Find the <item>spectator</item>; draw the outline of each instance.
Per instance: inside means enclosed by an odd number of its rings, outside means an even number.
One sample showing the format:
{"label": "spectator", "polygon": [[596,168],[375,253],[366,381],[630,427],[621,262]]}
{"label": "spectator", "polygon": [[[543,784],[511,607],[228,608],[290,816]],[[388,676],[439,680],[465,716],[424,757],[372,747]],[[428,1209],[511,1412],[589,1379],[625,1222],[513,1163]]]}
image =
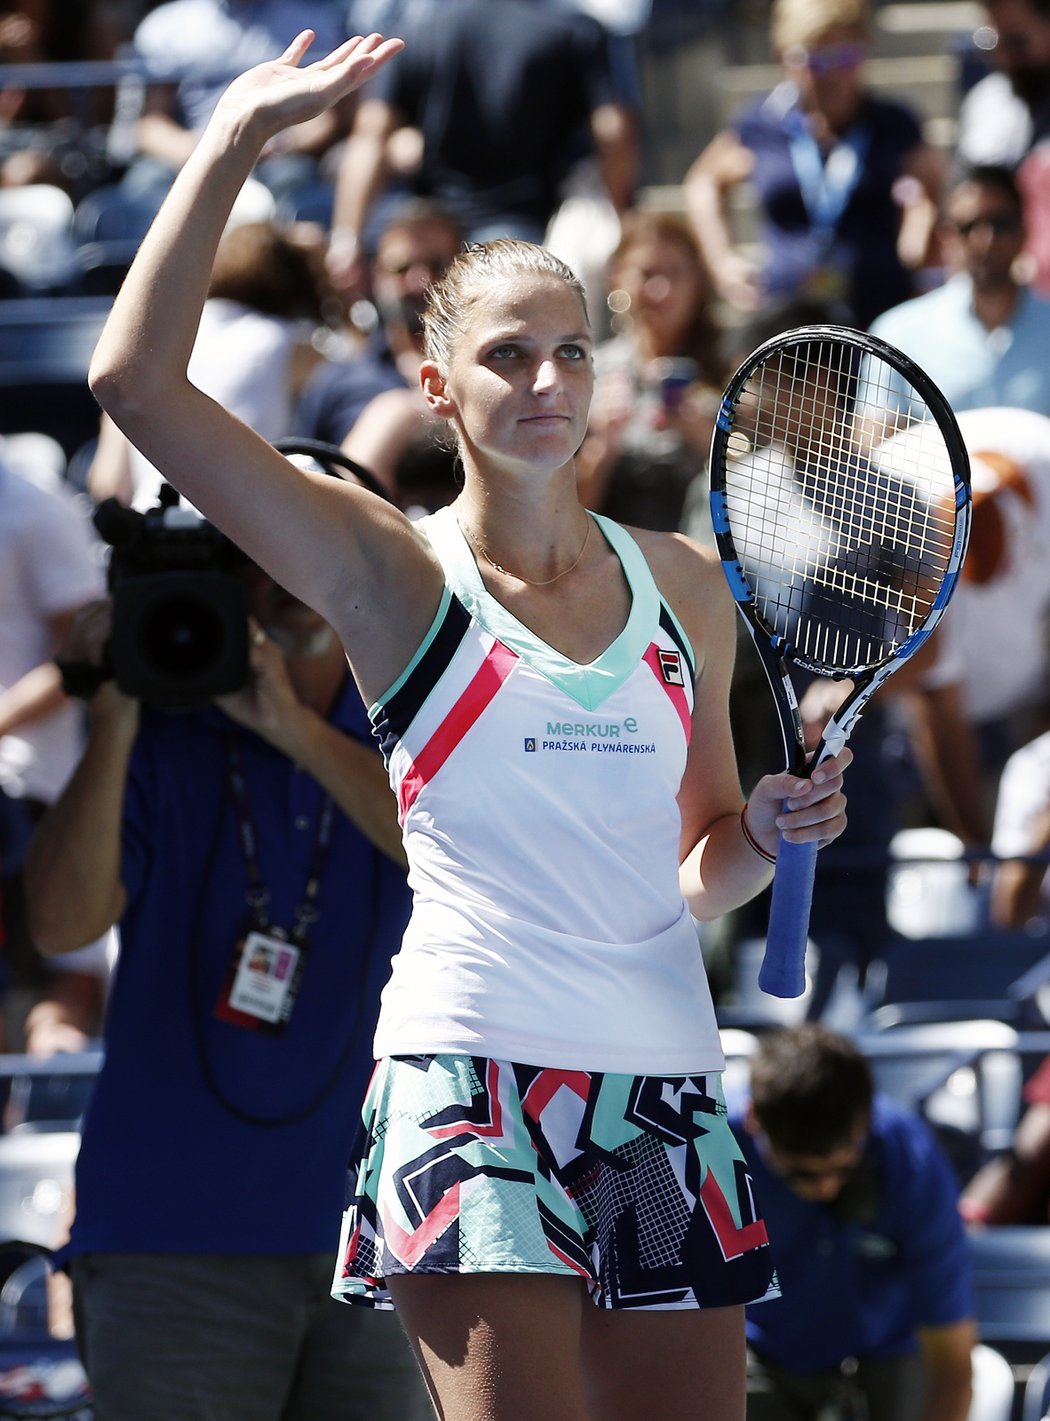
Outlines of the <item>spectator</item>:
{"label": "spectator", "polygon": [[[409,199],[394,210],[379,237],[370,275],[370,288],[378,323],[361,351],[347,359],[326,362],[317,367],[303,389],[296,417],[296,434],[342,445],[371,401],[386,390],[412,390],[418,402],[418,372],[422,357],[422,316],[427,289],[446,269],[463,242],[459,225],[445,209],[427,199]],[[393,470],[393,461],[374,460],[370,446],[360,461],[382,478],[384,469]]]}
{"label": "spectator", "polygon": [[928,373],[956,412],[990,406],[1010,406],[1050,415],[1050,377],[1043,356],[1050,329],[1050,302],[1020,285],[1015,270],[1025,239],[1021,197],[1012,173],[1001,167],[976,167],[957,176],[946,195],[941,226],[943,250],[949,279],[941,286],[888,311],[872,323],[871,332],[900,349]]}
{"label": "spectator", "polygon": [[1009,756],[998,785],[992,848],[998,860],[992,883],[991,913],[992,921],[1004,929],[1045,933],[1050,913],[1050,893],[1048,889],[1048,853],[1050,849],[1050,730],[1045,730]]}
{"label": "spectator", "polygon": [[[960,1201],[960,1213],[971,1228],[1010,1225],[1045,1225],[1050,1222],[1050,1060],[1048,1056],[1024,1088],[1023,1097],[1026,1108],[1014,1132],[1009,1149],[983,1166],[966,1185]],[[1045,771],[1042,776],[1044,787],[1046,782]]]}
{"label": "spectator", "polygon": [[[719,295],[741,310],[754,310],[768,300],[808,293],[844,302],[854,323],[865,328],[878,313],[915,293],[915,271],[925,263],[942,179],[941,159],[922,139],[918,119],[906,105],[872,95],[865,87],[863,69],[871,36],[867,0],[776,0],[771,13],[771,44],[785,77],[772,93],[746,108],[732,124],[714,137],[686,174],[685,189],[691,218]],[[758,200],[760,257],[756,263],[734,244],[728,207],[729,194],[746,182]]]}
{"label": "spectator", "polygon": [[[290,35],[308,28],[316,31],[318,49],[329,50],[347,36],[336,7],[303,0],[167,0],[149,11],[134,31],[134,54],[166,81],[148,85],[143,108],[135,126],[135,153],[122,182],[130,193],[160,200],[196,145],[203,128],[227,83],[244,68],[281,54]],[[344,105],[284,133],[262,153],[253,174],[279,198],[318,180],[322,159],[346,136],[351,120],[351,107]]]}
{"label": "spectator", "polygon": [[[322,620],[249,565],[241,571],[254,624],[251,683],[211,709],[172,711],[142,707],[106,680],[91,698],[87,751],[69,785],[38,828],[27,869],[32,924],[45,953],[63,955],[120,921],[121,945],[105,1026],[105,1059],[85,1122],[76,1175],[76,1211],[69,1250],[76,1302],[77,1334],[99,1413],[111,1421],[350,1421],[413,1421],[428,1414],[415,1365],[393,1319],[336,1308],[328,1297],[332,1251],[355,1110],[371,1070],[370,1037],[382,981],[408,909],[392,800],[339,644]],[[108,631],[108,603],[96,603],[75,623],[65,649],[69,659],[99,662]],[[253,947],[268,964],[252,974]]]}
{"label": "spectator", "polygon": [[611,300],[619,326],[618,334],[595,350],[596,387],[587,436],[577,461],[581,497],[587,506],[634,526],[672,531],[681,526],[688,487],[705,465],[724,376],[708,278],[691,229],[682,219],[670,214],[631,212],[624,217],[622,236],[611,264]]}
{"label": "spectator", "polygon": [[984,0],[983,8],[994,35],[994,44],[990,51],[993,68],[965,94],[959,107],[956,150],[959,161],[970,166],[996,165],[1016,168],[1035,145],[1050,137],[1050,3],[1046,0]]}
{"label": "spectator", "polygon": [[[971,544],[952,606],[930,644],[931,656],[921,660],[899,688],[908,690],[908,721],[918,761],[942,811],[949,806],[944,823],[974,848],[987,846],[999,779],[1009,756],[1041,730],[1050,691],[1047,621],[1050,610],[1050,417],[1025,410],[996,408],[961,412],[958,421],[971,462],[974,496]],[[960,759],[959,737],[949,730],[954,723],[973,743]]]}
{"label": "spectator", "polygon": [[470,242],[508,234],[540,242],[558,203],[560,184],[588,137],[595,151],[604,185],[617,211],[626,207],[634,194],[636,137],[633,113],[620,101],[611,72],[606,37],[599,24],[585,15],[555,13],[538,0],[443,0],[439,18],[409,27],[410,47],[364,93],[343,155],[337,185],[329,266],[338,287],[351,288],[358,277],[369,219],[388,176],[387,155],[390,136],[407,125],[418,129],[423,146],[417,188],[451,210]]}
{"label": "spectator", "polygon": [[[5,84],[0,95],[0,187],[48,184],[60,187],[74,199],[107,175],[104,153],[104,133],[110,114],[104,89],[74,90],[62,85],[46,88]],[[117,42],[117,31],[110,15],[92,0],[4,0],[0,5],[0,63],[14,65],[112,59]]]}
{"label": "spectator", "polygon": [[46,980],[26,927],[22,888],[22,860],[31,830],[51,801],[60,793],[77,762],[83,740],[80,709],[66,698],[53,656],[77,609],[102,594],[104,578],[98,541],[79,507],[63,492],[50,490],[17,474],[4,462],[0,462],[0,737],[0,862],[3,871],[0,887],[6,955],[2,985],[14,989],[13,1014],[19,1018]]}
{"label": "spectator", "polygon": [[[198,386],[271,442],[291,433],[294,403],[321,357],[311,338],[323,321],[322,258],[269,223],[245,223],[229,227],[219,245],[193,354],[192,375]],[[141,511],[155,505],[162,480],[159,474],[103,415],[97,445],[87,476],[88,491],[97,502],[113,496]]]}
{"label": "spectator", "polygon": [[1044,295],[1050,295],[1050,3],[1046,0],[986,0],[985,8],[995,42],[991,52],[993,69],[964,96],[960,107],[957,146],[959,160],[970,163],[995,163],[1014,170],[1025,207],[1025,260],[1033,287]]}
{"label": "spectator", "polygon": [[751,1063],[751,1098],[731,1115],[753,1185],[766,1211],[783,1297],[748,1309],[748,1421],[818,1421],[862,1415],[873,1421],[966,1421],[971,1399],[971,1350],[977,1339],[969,1265],[951,1168],[924,1122],[875,1092],[868,1063],[848,1040],[818,1024],[810,1023],[764,1036]]}

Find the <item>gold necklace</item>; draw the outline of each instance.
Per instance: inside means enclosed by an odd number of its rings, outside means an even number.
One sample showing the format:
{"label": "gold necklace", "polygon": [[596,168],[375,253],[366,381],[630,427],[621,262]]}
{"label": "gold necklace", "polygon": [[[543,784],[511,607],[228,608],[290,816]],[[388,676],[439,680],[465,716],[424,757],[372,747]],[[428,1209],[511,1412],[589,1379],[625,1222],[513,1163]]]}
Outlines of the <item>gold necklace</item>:
{"label": "gold necklace", "polygon": [[593,519],[588,515],[584,540],[576,557],[571,564],[551,578],[539,582],[511,572],[492,558],[475,534],[465,524],[459,524],[468,541],[492,568],[503,575],[513,577],[533,587],[546,587],[562,579],[574,570],[580,563],[588,544]]}

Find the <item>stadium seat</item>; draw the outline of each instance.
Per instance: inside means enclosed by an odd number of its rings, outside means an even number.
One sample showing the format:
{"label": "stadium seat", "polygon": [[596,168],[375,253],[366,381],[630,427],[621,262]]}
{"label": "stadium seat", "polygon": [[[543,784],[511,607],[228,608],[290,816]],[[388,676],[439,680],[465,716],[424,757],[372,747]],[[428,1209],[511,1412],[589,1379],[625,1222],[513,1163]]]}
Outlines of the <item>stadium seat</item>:
{"label": "stadium seat", "polygon": [[0,302],[0,435],[31,431],[48,434],[62,446],[67,458],[98,431],[99,409],[87,385],[89,362],[112,301],[109,297],[39,296]]}
{"label": "stadium seat", "polygon": [[869,974],[868,981],[872,1012],[891,1006],[899,1008],[896,1019],[914,1021],[943,1019],[946,1012],[955,1018],[992,1015],[1016,1025],[1038,1024],[1037,1000],[1040,983],[1050,975],[1046,938],[985,928],[972,933],[914,939],[895,936]]}
{"label": "stadium seat", "polygon": [[1046,1421],[1050,1414],[1050,1351],[1033,1365],[1025,1381],[1021,1414],[1019,1421]]}
{"label": "stadium seat", "polygon": [[79,200],[73,214],[73,237],[77,245],[118,240],[140,242],[156,213],[158,203],[153,199],[131,195],[117,183],[99,186]]}
{"label": "stadium seat", "polygon": [[973,1375],[973,1396],[967,1421],[1010,1421],[1014,1405],[1016,1386],[1013,1370],[1008,1360],[999,1351],[981,1342],[973,1350],[972,1357]]}
{"label": "stadium seat", "polygon": [[56,290],[66,286],[72,267],[74,242],[73,235],[74,204],[64,191],[47,183],[0,189],[0,267],[16,279],[21,289],[27,293]]}
{"label": "stadium seat", "polygon": [[1044,1357],[1050,1347],[1050,1228],[1044,1225],[1030,1226],[1003,1226],[980,1230],[969,1237],[974,1266],[978,1330],[981,1340],[993,1346],[1013,1363],[1030,1363]]}

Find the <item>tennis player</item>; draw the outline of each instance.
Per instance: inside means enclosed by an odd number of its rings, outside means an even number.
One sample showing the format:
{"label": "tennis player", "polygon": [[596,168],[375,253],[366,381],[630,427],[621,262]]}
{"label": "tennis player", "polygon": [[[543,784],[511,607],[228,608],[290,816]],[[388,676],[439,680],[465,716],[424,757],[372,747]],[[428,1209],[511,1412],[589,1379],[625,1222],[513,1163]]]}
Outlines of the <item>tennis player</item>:
{"label": "tennis player", "polygon": [[573,274],[542,248],[504,241],[464,252],[432,295],[420,383],[431,412],[446,422],[463,466],[463,489],[453,505],[417,525],[366,491],[299,470],[192,386],[185,374],[216,245],[238,190],[269,138],[345,96],[402,48],[373,34],[307,64],[308,31],[277,60],[245,72],[227,91],[137,255],[99,343],[89,379],[102,406],[170,481],[277,579],[337,627],[385,752],[411,865],[415,912],[384,996],[353,1204],[347,1215],[334,1289],[349,1301],[396,1306],[420,1360],[437,1412],[448,1421],[616,1421],[644,1414],[740,1421],[744,1408],[743,1304],[776,1292],[772,1255],[727,1118],[720,1085],[723,1056],[694,926],[744,901],[769,883],[779,825],[793,841],[827,843],[844,829],[846,749],[806,781],[782,772],[762,779],[745,805],[735,766],[726,702],[736,626],[718,562],[680,536],[629,531],[586,512],[577,499],[573,458],[583,439],[594,378],[584,296]]}

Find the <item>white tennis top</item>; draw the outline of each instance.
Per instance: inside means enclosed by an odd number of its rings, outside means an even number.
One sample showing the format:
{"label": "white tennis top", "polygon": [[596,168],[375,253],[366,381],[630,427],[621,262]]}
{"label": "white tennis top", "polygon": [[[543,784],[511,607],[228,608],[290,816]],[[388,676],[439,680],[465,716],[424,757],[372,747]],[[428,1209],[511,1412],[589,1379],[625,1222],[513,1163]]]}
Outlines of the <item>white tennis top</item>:
{"label": "white tennis top", "polygon": [[575,664],[540,640],[488,593],[451,508],[421,521],[445,571],[446,588],[435,620],[410,666],[371,712],[398,800],[414,898],[413,914],[383,997],[375,1041],[376,1056],[464,1052],[548,1067],[641,1074],[683,1074],[722,1070],[724,1060],[694,923],[678,887],[680,817],[675,799],[687,759],[695,663],[686,635],[660,595],[640,548],[620,526],[597,516],[599,529],[619,557],[633,597],[626,625],[606,651],[588,665]]}

